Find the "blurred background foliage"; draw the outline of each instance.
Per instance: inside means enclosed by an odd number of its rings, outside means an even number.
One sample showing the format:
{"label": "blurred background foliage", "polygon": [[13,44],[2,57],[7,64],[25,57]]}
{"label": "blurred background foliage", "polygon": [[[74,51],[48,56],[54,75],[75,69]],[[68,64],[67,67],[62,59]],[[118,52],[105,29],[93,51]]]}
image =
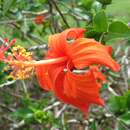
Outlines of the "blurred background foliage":
{"label": "blurred background foliage", "polygon": [[[104,44],[113,46],[114,50],[113,57],[122,65],[121,70],[118,74],[106,69],[105,72],[108,79],[108,83],[103,85],[101,90],[102,96],[106,102],[106,106],[103,108],[94,105],[91,109],[87,119],[84,118],[81,112],[56,100],[52,94],[41,90],[36,80],[35,76],[23,81],[16,81],[12,80],[8,77],[8,73],[5,69],[6,65],[0,62],[0,130],[71,130],[129,130],[130,128],[130,65],[129,61],[130,57],[129,49],[130,43],[130,0],[56,0],[0,0],[0,43],[2,43],[4,38],[8,37],[10,40],[16,37],[17,41],[16,44],[19,44],[35,54],[34,59],[41,59],[47,50],[47,40],[49,35],[60,32],[69,27],[82,27],[86,29],[86,37],[93,38],[101,42]],[[39,23],[35,22],[38,16],[43,16]]]}

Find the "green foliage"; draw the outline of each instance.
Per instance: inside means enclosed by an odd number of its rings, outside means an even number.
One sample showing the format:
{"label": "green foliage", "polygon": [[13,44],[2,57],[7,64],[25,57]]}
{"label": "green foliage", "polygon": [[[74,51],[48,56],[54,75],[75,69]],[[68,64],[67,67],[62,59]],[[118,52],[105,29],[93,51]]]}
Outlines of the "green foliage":
{"label": "green foliage", "polygon": [[111,4],[112,0],[96,0],[102,3],[104,5],[106,5]]}
{"label": "green foliage", "polygon": [[4,0],[3,5],[3,14],[5,15],[7,12],[12,6],[15,2],[15,0]]}
{"label": "green foliage", "polygon": [[94,1],[95,0],[81,0],[82,5],[86,8],[84,9],[90,10]]}
{"label": "green foliage", "polygon": [[105,32],[107,32],[108,27],[108,23],[106,15],[104,11],[99,11],[101,12],[98,12],[95,16],[93,20],[93,24],[95,31],[100,33]]}
{"label": "green foliage", "polygon": [[109,26],[109,31],[107,37],[107,38],[111,39],[122,38],[130,38],[130,30],[126,24],[122,22],[118,21],[114,21],[116,22],[112,22]]}
{"label": "green foliage", "polygon": [[119,117],[120,120],[127,125],[130,125],[130,111],[127,112]]}
{"label": "green foliage", "polygon": [[[26,125],[27,124],[38,123],[44,125],[50,124],[51,125],[56,127],[54,128],[60,128],[60,120],[55,118],[52,112],[48,110],[49,111],[45,111],[43,110],[44,106],[46,106],[48,102],[48,101],[47,99],[47,103],[45,99],[37,100],[34,104],[34,100],[33,102],[30,98],[25,97],[21,102],[23,103],[21,104],[22,106],[12,113],[10,114],[11,118],[13,118],[20,121],[24,121]],[[44,128],[46,128],[45,126]]]}
{"label": "green foliage", "polygon": [[108,103],[109,107],[109,110],[117,116],[118,116],[119,120],[120,120],[127,125],[130,125],[130,91],[126,92],[123,96],[112,96],[109,100],[109,105]]}

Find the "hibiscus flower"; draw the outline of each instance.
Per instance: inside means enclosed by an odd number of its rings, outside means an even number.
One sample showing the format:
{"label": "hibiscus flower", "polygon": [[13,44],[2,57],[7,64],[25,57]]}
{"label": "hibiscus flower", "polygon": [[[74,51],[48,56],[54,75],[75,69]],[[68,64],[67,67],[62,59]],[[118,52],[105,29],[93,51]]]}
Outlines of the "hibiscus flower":
{"label": "hibiscus flower", "polygon": [[105,46],[98,42],[93,39],[85,38],[84,39],[84,34],[85,30],[81,28],[72,28],[64,31],[60,33],[53,35],[52,34],[49,38],[49,49],[47,54],[44,59],[51,62],[49,62],[45,64],[42,63],[38,65],[36,65],[36,72],[37,78],[42,88],[55,94],[57,98],[65,103],[70,104],[78,108],[83,112],[85,113],[87,112],[90,105],[93,104],[104,105],[104,101],[101,99],[99,91],[102,85],[106,80],[99,68],[101,67],[99,66],[105,66],[116,72],[120,70],[120,67],[118,63],[113,60],[111,56],[112,52],[112,48],[108,46]]}

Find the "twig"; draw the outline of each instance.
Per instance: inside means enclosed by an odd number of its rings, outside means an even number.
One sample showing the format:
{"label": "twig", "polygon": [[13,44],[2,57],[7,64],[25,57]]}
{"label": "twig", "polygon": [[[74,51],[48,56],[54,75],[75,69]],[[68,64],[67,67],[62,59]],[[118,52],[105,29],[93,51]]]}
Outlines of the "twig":
{"label": "twig", "polygon": [[127,47],[125,51],[125,55],[123,56],[121,60],[121,64],[124,63],[124,65],[122,65],[121,71],[124,81],[125,85],[125,89],[128,90],[128,86],[129,88],[128,83],[128,76],[127,71],[128,73],[128,67],[127,66],[129,63],[127,57],[128,57],[129,47]]}
{"label": "twig", "polygon": [[76,123],[80,124],[80,121],[79,121],[75,119],[71,119],[66,122],[68,123]]}
{"label": "twig", "polygon": [[99,42],[102,43],[102,41],[104,37],[104,36],[106,33],[107,32],[103,32],[100,37]]}
{"label": "twig", "polygon": [[28,92],[27,87],[24,80],[21,80],[22,84],[23,90],[27,97],[28,97]]}
{"label": "twig", "polygon": [[124,126],[125,130],[129,130],[129,129],[125,124],[121,122],[119,118],[114,115],[109,109],[106,105],[105,107],[106,111],[110,113],[114,119],[122,125],[123,128]]}
{"label": "twig", "polygon": [[127,77],[125,72],[125,68],[122,66],[121,70],[123,79],[124,79],[125,86],[126,90],[128,90],[128,86]]}
{"label": "twig", "polygon": [[28,49],[28,51],[31,51],[43,49],[47,49],[47,47],[48,49],[47,44],[42,44],[44,45],[33,46]]}
{"label": "twig", "polygon": [[45,44],[45,42],[44,42],[38,37],[32,34],[27,33],[26,36],[33,41],[37,42],[39,44]]}
{"label": "twig", "polygon": [[39,12],[27,11],[23,10],[22,13],[24,15],[45,15],[49,13],[48,10],[44,10]]}
{"label": "twig", "polygon": [[13,123],[15,122],[12,118],[4,114],[2,117],[3,118],[6,120],[7,120]]}
{"label": "twig", "polygon": [[[48,18],[49,13],[48,10],[44,10],[39,12],[25,11],[23,10],[21,13],[24,15],[23,18],[25,15],[35,15],[33,17],[27,18],[26,17],[26,21],[34,21],[35,17],[35,16],[40,15],[44,15],[44,17]],[[24,19],[22,18],[23,19],[18,19],[14,20],[16,19],[8,20],[0,21],[0,24],[7,24],[14,23],[22,21],[24,21]]]}
{"label": "twig", "polygon": [[16,123],[12,125],[12,128],[11,126],[10,130],[14,130],[22,127],[25,125],[25,121],[24,120],[20,121],[20,122],[16,124]]}
{"label": "twig", "polygon": [[61,103],[58,101],[49,106],[43,109],[43,111],[47,111],[55,107],[60,105]]}
{"label": "twig", "polygon": [[51,1],[54,5],[56,9],[60,15],[62,19],[68,28],[70,27],[63,15],[56,3],[55,0],[50,0],[50,3]]}
{"label": "twig", "polygon": [[12,112],[16,111],[15,110],[15,109],[8,107],[6,104],[0,103],[0,107],[6,108],[8,110]]}
{"label": "twig", "polygon": [[121,45],[120,47],[119,45],[115,51],[115,55],[116,57],[119,53],[121,49]]}
{"label": "twig", "polygon": [[65,125],[64,113],[62,113],[61,118],[61,119],[63,130],[66,130]]}
{"label": "twig", "polygon": [[[69,10],[69,15],[73,16],[74,17],[78,20],[87,21],[85,22],[90,23],[91,20],[89,16],[87,15],[89,17],[85,17],[79,13],[77,13],[73,10],[75,9],[70,8],[67,4],[66,6],[62,1],[57,1],[58,3],[63,5],[65,8]],[[68,13],[67,12],[67,14],[68,14]]]}
{"label": "twig", "polygon": [[120,96],[110,87],[108,87],[109,92],[116,96]]}
{"label": "twig", "polygon": [[[24,21],[24,19],[15,19],[17,20],[14,19],[10,20],[0,21],[0,24],[7,24],[16,23],[22,21]],[[35,17],[30,17],[32,18],[27,18],[26,21],[34,21]]]}
{"label": "twig", "polygon": [[60,116],[65,110],[67,106],[68,105],[63,105],[63,106],[57,113],[55,117],[57,118],[61,117]]}
{"label": "twig", "polygon": [[13,84],[17,81],[15,80],[11,81],[9,81],[0,85],[0,89],[1,88],[5,86],[8,86]]}

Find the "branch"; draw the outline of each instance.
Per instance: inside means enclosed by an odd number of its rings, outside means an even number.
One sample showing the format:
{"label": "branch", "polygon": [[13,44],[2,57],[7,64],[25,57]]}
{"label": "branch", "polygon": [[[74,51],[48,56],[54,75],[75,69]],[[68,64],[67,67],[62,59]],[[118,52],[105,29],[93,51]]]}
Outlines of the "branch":
{"label": "branch", "polygon": [[58,101],[49,106],[43,109],[43,111],[47,111],[55,107],[60,105],[61,103]]}
{"label": "branch", "polygon": [[22,13],[24,15],[47,15],[49,13],[48,10],[44,10],[39,12],[27,11],[23,10]]}
{"label": "branch", "polygon": [[11,81],[9,81],[0,85],[0,89],[1,88],[5,86],[8,86],[15,83],[17,81],[15,80]]}
{"label": "branch", "polygon": [[31,51],[43,49],[47,49],[47,47],[48,49],[47,44],[42,44],[44,45],[33,46],[28,49],[28,51]]}
{"label": "branch", "polygon": [[58,118],[59,118],[62,113],[64,112],[67,107],[67,105],[63,105],[63,107],[57,112],[55,117]]}
{"label": "branch", "polygon": [[56,0],[51,0],[50,3],[51,1],[54,5],[56,9],[60,15],[62,19],[68,28],[70,27],[65,18],[64,17],[64,16],[57,5],[55,1]]}

